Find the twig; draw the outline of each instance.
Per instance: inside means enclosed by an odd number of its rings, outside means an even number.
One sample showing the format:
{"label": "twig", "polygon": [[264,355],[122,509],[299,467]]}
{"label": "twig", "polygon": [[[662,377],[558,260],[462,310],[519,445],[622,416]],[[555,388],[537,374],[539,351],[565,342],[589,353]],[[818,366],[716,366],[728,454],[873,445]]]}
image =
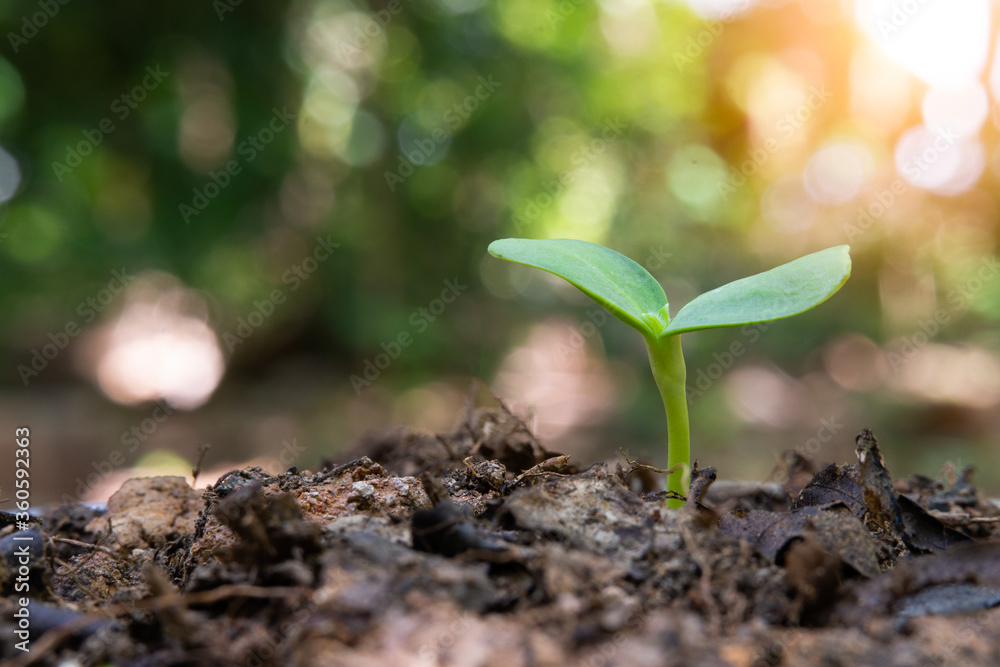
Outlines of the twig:
{"label": "twig", "polygon": [[91,544],[68,538],[53,536],[52,535],[51,540],[83,548],[100,550],[114,557],[115,553],[110,549],[99,544]]}
{"label": "twig", "polygon": [[630,469],[627,474],[630,474],[638,470],[645,470],[657,473],[668,475],[684,467],[684,464],[678,464],[668,469],[664,469],[645,464],[640,463],[631,459],[629,455],[624,449],[620,447],[619,451],[630,466]]}
{"label": "twig", "polygon": [[[93,546],[86,543],[77,543],[83,546],[87,546],[91,547],[91,551],[86,558],[75,565],[71,566],[66,564],[70,574],[76,580],[75,573],[82,567],[90,562],[99,550],[110,555],[117,560],[116,554],[111,550],[102,546],[102,543],[111,536],[113,527],[111,517],[108,515],[107,520],[108,526],[107,533],[99,537]],[[68,538],[57,538],[63,541],[69,541]]]}
{"label": "twig", "polygon": [[211,445],[208,443],[202,443],[198,449],[198,458],[195,466],[192,472],[192,488],[194,487],[201,472],[201,467],[205,456]]}
{"label": "twig", "polygon": [[302,593],[311,590],[305,587],[267,587],[244,584],[231,584],[204,591],[188,593],[177,593],[162,597],[144,599],[126,603],[118,603],[105,608],[112,610],[119,610],[124,613],[134,609],[155,610],[174,606],[181,602],[186,605],[199,604],[210,604],[232,597],[263,598],[280,598]]}

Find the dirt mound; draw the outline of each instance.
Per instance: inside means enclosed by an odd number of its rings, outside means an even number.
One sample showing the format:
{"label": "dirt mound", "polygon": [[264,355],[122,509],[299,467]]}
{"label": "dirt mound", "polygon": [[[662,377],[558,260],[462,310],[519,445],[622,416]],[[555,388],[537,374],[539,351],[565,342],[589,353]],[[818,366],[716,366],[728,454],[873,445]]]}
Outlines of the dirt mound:
{"label": "dirt mound", "polygon": [[[1000,548],[994,542],[1000,510],[977,496],[968,470],[947,485],[921,477],[893,484],[870,431],[858,436],[858,463],[804,473],[790,457],[785,486],[714,484],[712,469],[696,471],[686,507],[667,511],[660,493],[637,493],[635,479],[650,471],[599,464],[580,471],[565,457],[544,450],[524,424],[502,406],[497,410],[471,409],[455,433],[435,435],[399,430],[367,438],[346,462],[327,462],[320,472],[295,471],[273,476],[253,468],[231,472],[204,493],[194,492],[183,478],[132,479],[99,511],[73,506],[51,512],[19,534],[10,525],[0,533],[3,659],[9,664],[454,666],[685,665],[751,666],[804,664],[897,665],[1000,665]],[[32,585],[30,654],[16,649],[17,576],[26,576]],[[35,546],[27,573],[19,570],[16,538],[31,534]]]}

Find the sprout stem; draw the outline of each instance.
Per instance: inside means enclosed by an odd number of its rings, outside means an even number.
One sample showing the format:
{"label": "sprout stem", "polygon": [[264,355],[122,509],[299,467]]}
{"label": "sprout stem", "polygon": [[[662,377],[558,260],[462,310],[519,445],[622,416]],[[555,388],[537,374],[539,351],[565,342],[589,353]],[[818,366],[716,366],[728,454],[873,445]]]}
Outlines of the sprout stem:
{"label": "sprout stem", "polygon": [[[667,476],[667,490],[683,495],[687,495],[687,482],[690,472],[690,441],[689,422],[686,389],[686,371],[681,344],[680,335],[652,336],[645,334],[651,369],[662,398],[668,424],[668,468],[678,468]],[[682,507],[683,501],[678,499],[667,499],[668,508]]]}

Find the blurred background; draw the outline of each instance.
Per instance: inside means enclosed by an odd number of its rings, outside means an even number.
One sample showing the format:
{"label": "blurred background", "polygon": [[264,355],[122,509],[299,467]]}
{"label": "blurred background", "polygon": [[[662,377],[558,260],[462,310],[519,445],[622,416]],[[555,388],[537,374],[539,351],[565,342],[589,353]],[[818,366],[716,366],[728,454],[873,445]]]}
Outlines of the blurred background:
{"label": "blurred background", "polygon": [[31,427],[34,503],[105,498],[128,475],[191,471],[201,445],[210,444],[203,467],[213,474],[250,462],[276,470],[313,467],[370,431],[400,425],[429,430],[451,430],[475,378],[527,416],[546,445],[586,463],[616,457],[618,448],[664,464],[665,420],[640,336],[549,275],[488,257],[487,243],[500,237],[570,237],[599,242],[635,258],[663,283],[673,311],[701,292],[832,245],[851,243],[854,275],[840,293],[812,312],[773,324],[686,334],[694,455],[725,478],[769,479],[780,451],[794,449],[818,462],[853,462],[854,435],[863,427],[875,429],[896,477],[974,463],[984,489],[1000,494],[1000,266],[996,262],[1000,165],[1000,58],[997,2],[784,0],[438,0],[242,2],[102,3],[14,0],[0,6],[0,426],[0,497],[13,498],[14,428]]}

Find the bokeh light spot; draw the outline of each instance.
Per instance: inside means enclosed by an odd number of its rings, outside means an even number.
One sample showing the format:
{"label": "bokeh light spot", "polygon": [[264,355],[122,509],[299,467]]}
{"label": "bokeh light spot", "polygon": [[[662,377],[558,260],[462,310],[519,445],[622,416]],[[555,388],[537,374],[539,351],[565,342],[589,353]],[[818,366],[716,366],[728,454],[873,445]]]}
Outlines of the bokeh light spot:
{"label": "bokeh light spot", "polygon": [[514,404],[534,407],[537,421],[533,430],[542,437],[557,437],[576,427],[600,423],[613,410],[616,400],[616,383],[605,362],[594,349],[601,344],[593,322],[577,325],[565,320],[554,318],[533,327],[525,343],[509,353],[503,360],[493,384],[499,395],[509,397]]}
{"label": "bokeh light spot", "polygon": [[925,125],[921,125],[905,132],[900,138],[896,146],[895,155],[897,169],[910,184],[929,189],[942,185],[954,174],[958,166],[958,154],[954,149],[954,143],[942,138]]}
{"label": "bokeh light spot", "polygon": [[691,208],[702,219],[708,219],[723,203],[719,195],[719,184],[728,180],[728,174],[725,161],[710,148],[697,144],[689,144],[678,149],[671,159],[667,169],[667,183],[672,194]]}
{"label": "bokeh light spot", "polygon": [[821,148],[810,158],[803,173],[803,183],[806,190],[816,203],[827,205],[836,205],[845,203],[855,198],[866,180],[866,175],[870,172],[872,159],[869,150],[859,143],[849,142],[837,142]]}
{"label": "bokeh light spot", "polygon": [[448,152],[452,139],[452,132],[449,122],[443,114],[433,109],[421,109],[410,114],[403,119],[398,130],[398,142],[401,151],[411,164],[418,167],[435,164],[444,159]]}
{"label": "bokeh light spot", "polygon": [[366,111],[360,110],[355,115],[352,121],[350,132],[345,143],[341,146],[339,142],[334,145],[337,155],[347,164],[358,167],[368,166],[382,155],[385,145],[385,134],[381,122],[372,114]]}
{"label": "bokeh light spot", "polygon": [[978,133],[989,115],[989,100],[985,88],[977,82],[971,82],[959,88],[945,88],[935,87],[928,90],[923,101],[922,108],[924,121],[927,126],[933,128],[944,128],[960,136],[969,136]]}
{"label": "bokeh light spot", "polygon": [[95,330],[82,350],[78,363],[95,378],[102,391],[113,401],[128,405],[163,399],[176,408],[192,410],[207,401],[221,380],[224,370],[224,362],[216,335],[206,321],[207,308],[199,294],[184,287],[173,277],[165,274],[138,275],[126,289],[125,305],[116,320]]}
{"label": "bokeh light spot", "polygon": [[989,409],[1000,403],[1000,359],[994,354],[984,349],[968,346],[957,346],[929,343],[912,353],[901,352],[909,341],[895,341],[888,351],[890,362],[896,372],[889,376],[889,386],[901,393],[923,401],[955,404],[978,409]]}
{"label": "bokeh light spot", "polygon": [[0,146],[0,204],[1,204],[11,199],[17,191],[21,181],[21,174],[16,159]]}
{"label": "bokeh light spot", "polygon": [[742,14],[748,11],[756,4],[756,0],[687,0],[687,4],[701,17],[712,20],[726,20]]}
{"label": "bokeh light spot", "polygon": [[0,246],[9,256],[20,262],[29,264],[38,262],[51,256],[61,244],[65,235],[64,224],[54,213],[38,205],[24,205],[11,208],[5,221],[4,228],[8,236]]}
{"label": "bokeh light spot", "polygon": [[851,335],[834,341],[823,350],[824,365],[828,374],[837,384],[846,389],[854,391],[870,391],[879,387],[888,373],[888,369],[883,352],[871,339],[856,335]]}
{"label": "bokeh light spot", "polygon": [[806,192],[801,178],[787,176],[776,180],[763,194],[761,202],[761,209],[764,216],[775,227],[784,231],[793,232],[805,229],[812,225],[815,219],[818,208],[816,201]]}
{"label": "bokeh light spot", "polygon": [[932,86],[961,87],[978,78],[986,63],[990,36],[990,3],[986,0],[964,0],[960,3],[946,0],[928,0],[905,2],[894,0],[856,0],[856,19],[863,32],[887,57]]}

